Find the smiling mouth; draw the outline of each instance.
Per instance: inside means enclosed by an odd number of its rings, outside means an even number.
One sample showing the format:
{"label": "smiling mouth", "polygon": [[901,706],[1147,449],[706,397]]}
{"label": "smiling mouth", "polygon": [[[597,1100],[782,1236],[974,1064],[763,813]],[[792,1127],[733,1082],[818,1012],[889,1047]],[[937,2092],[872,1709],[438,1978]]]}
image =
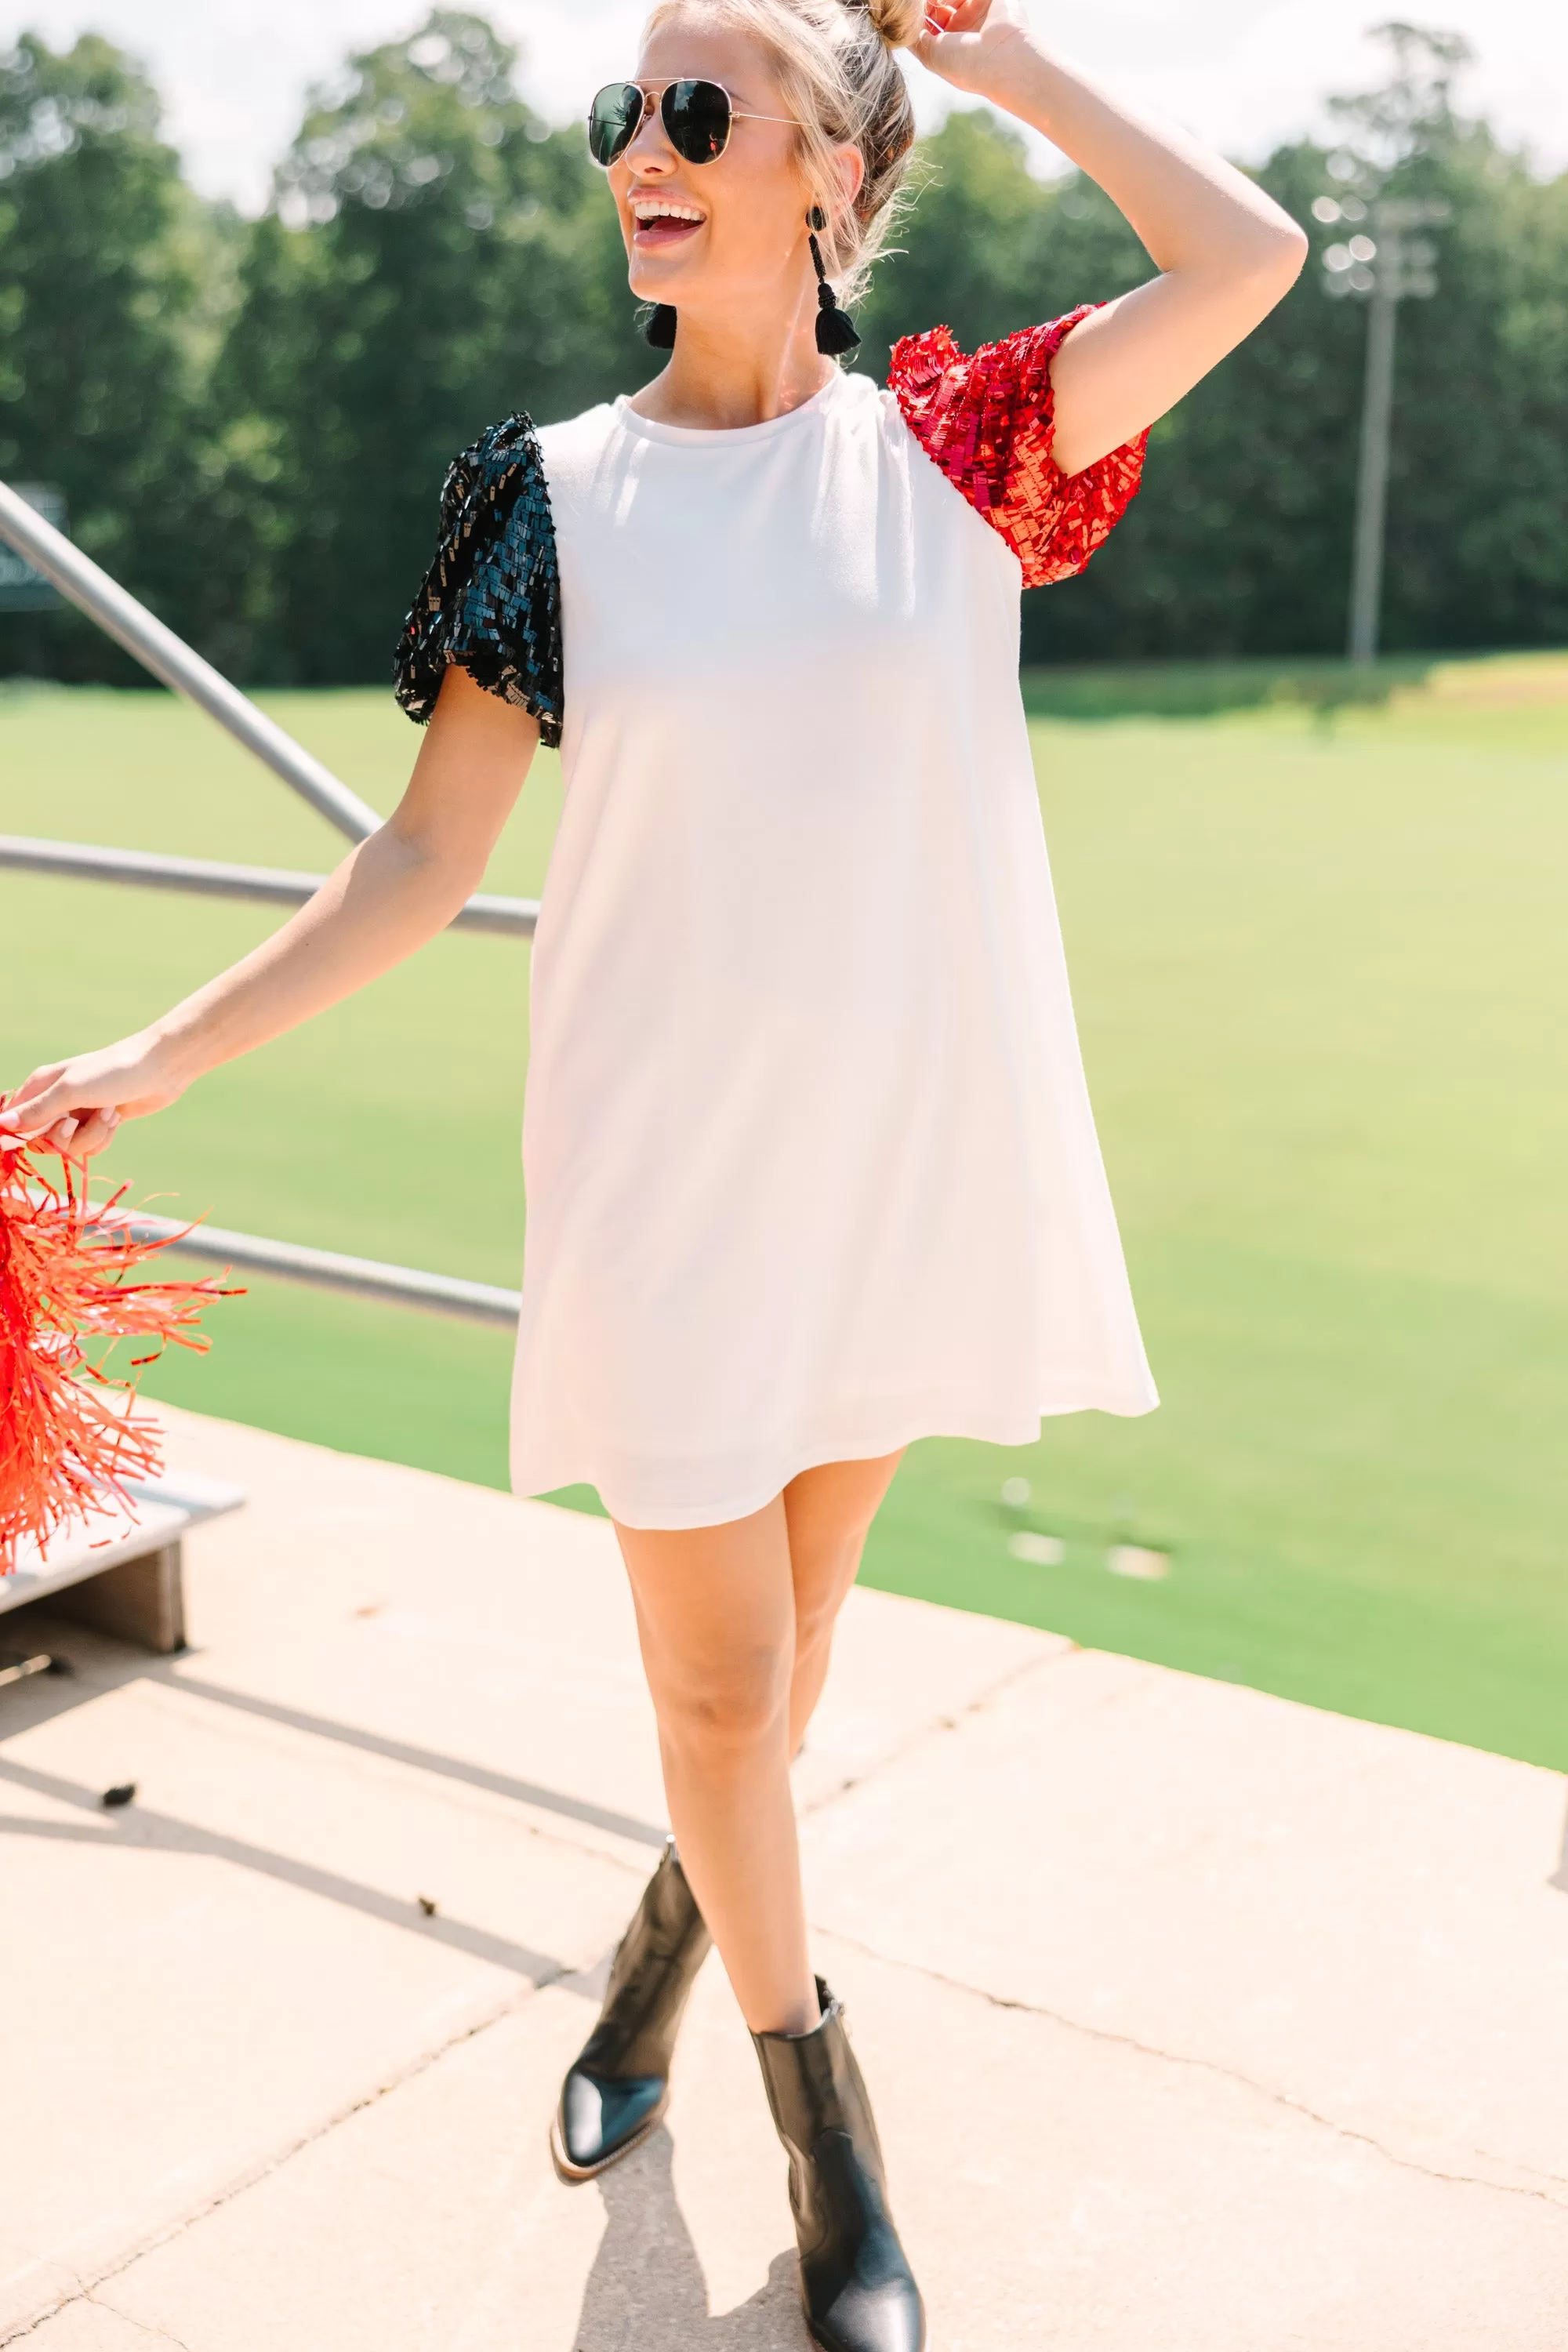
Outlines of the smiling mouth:
{"label": "smiling mouth", "polygon": [[639,251],[649,252],[669,250],[689,240],[705,224],[705,216],[695,207],[666,200],[634,200],[631,208],[634,226],[634,245]]}

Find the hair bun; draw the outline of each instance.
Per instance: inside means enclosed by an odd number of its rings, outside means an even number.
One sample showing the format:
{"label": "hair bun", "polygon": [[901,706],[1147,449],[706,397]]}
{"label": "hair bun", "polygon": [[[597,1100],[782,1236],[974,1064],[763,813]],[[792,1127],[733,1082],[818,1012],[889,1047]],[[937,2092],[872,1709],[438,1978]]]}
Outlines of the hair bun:
{"label": "hair bun", "polygon": [[912,46],[924,30],[926,13],[925,0],[852,0],[852,4],[862,7],[883,41],[890,49]]}

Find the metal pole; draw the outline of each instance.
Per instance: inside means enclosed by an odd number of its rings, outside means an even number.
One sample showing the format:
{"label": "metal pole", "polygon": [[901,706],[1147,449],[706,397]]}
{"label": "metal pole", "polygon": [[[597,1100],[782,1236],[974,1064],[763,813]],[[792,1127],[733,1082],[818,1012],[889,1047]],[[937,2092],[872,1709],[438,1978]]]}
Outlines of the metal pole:
{"label": "metal pole", "polygon": [[105,1208],[95,1220],[100,1229],[128,1231],[135,1239],[170,1244],[176,1252],[226,1265],[265,1272],[314,1287],[387,1300],[504,1328],[515,1328],[521,1309],[521,1294],[494,1286],[202,1225],[188,1229],[182,1222],[135,1212]]}
{"label": "metal pole", "polygon": [[[327,877],[321,875],[0,835],[0,870],[19,870],[75,878],[87,878],[258,902],[300,906],[311,899]],[[539,901],[479,893],[465,903],[449,927],[531,938],[538,919]]]}
{"label": "metal pole", "polygon": [[1390,237],[1380,254],[1375,281],[1370,299],[1347,651],[1352,663],[1369,664],[1375,658],[1378,644],[1390,449],[1397,305],[1396,268]]}
{"label": "metal pole", "polygon": [[381,826],[378,814],[8,487],[0,483],[0,537],[167,687],[187,698],[216,720],[352,841],[363,840]]}
{"label": "metal pole", "polygon": [[317,875],[195,859],[0,834],[0,870],[16,870],[72,878],[86,878],[298,907],[312,898],[326,877]]}

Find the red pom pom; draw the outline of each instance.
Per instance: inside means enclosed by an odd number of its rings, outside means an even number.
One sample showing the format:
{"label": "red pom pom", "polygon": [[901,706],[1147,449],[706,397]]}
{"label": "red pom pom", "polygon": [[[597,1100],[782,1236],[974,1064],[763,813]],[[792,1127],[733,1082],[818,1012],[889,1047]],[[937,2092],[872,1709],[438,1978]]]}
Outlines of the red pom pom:
{"label": "red pom pom", "polygon": [[202,1351],[210,1344],[196,1326],[203,1303],[229,1295],[218,1280],[132,1282],[125,1278],[168,1243],[136,1240],[117,1213],[125,1188],[102,1203],[88,1200],[84,1177],[67,1161],[58,1181],[44,1174],[26,1146],[0,1138],[0,1574],[12,1573],[20,1542],[45,1544],[62,1526],[110,1503],[131,1507],[125,1482],[155,1476],[162,1466],[158,1426],[134,1407],[135,1381],[110,1380],[87,1352],[124,1337],[146,1337],[155,1344],[133,1361],[132,1371],[156,1358],[169,1341]]}

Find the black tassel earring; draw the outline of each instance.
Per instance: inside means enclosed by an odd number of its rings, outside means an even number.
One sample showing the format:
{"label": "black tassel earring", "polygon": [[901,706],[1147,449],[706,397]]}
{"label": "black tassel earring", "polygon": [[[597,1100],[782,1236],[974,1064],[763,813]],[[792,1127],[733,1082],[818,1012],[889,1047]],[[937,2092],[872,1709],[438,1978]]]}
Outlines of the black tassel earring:
{"label": "black tassel earring", "polygon": [[858,347],[861,339],[850,317],[840,309],[827,277],[816,235],[827,226],[826,217],[820,206],[814,206],[808,215],[810,248],[818,283],[818,315],[816,326],[816,346],[823,355],[839,357]]}
{"label": "black tassel earring", "polygon": [[644,321],[643,331],[647,343],[657,350],[673,350],[677,340],[678,312],[672,305],[658,304],[654,306]]}

